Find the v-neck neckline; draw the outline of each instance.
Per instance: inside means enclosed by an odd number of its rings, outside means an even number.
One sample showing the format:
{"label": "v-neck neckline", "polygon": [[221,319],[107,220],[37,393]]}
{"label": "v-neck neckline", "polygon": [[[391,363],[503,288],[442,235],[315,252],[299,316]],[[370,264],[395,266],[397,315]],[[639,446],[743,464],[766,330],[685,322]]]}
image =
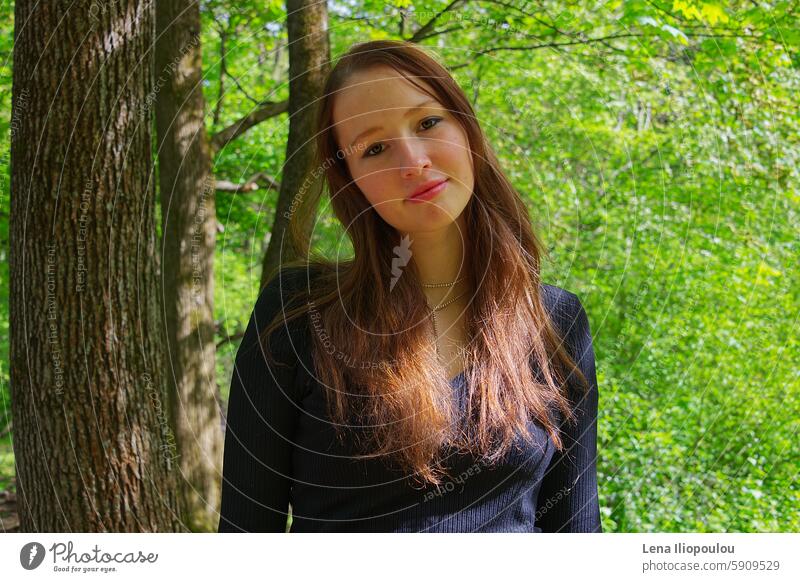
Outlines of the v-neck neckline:
{"label": "v-neck neckline", "polygon": [[449,380],[449,384],[451,384],[455,382],[460,378],[465,375],[466,369],[464,369],[455,376]]}

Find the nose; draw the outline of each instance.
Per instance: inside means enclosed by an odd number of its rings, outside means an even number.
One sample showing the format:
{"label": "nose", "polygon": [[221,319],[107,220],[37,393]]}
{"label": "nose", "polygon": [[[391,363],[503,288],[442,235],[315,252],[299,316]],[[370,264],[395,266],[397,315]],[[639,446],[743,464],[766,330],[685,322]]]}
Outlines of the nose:
{"label": "nose", "polygon": [[399,161],[403,178],[410,178],[417,177],[422,174],[423,170],[432,166],[431,161],[427,153],[427,149],[422,140],[411,138],[401,140],[397,147],[400,151],[400,157]]}

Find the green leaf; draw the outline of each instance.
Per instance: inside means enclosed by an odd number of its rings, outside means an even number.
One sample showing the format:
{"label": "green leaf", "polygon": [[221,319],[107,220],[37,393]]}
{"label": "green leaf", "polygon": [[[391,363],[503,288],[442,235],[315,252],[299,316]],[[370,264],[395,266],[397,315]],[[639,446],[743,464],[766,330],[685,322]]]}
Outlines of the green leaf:
{"label": "green leaf", "polygon": [[688,37],[680,30],[674,27],[667,24],[663,24],[661,28],[663,30],[670,33],[674,37],[678,39],[683,45],[688,45]]}

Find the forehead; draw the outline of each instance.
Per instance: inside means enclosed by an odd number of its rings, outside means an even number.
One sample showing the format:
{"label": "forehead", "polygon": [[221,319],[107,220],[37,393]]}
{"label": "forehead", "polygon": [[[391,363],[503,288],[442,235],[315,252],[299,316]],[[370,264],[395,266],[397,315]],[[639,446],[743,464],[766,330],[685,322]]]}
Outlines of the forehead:
{"label": "forehead", "polygon": [[[377,66],[366,70],[355,73],[349,77],[344,87],[335,95],[332,111],[336,134],[345,137],[357,134],[360,128],[366,128],[390,118],[401,118],[406,109],[432,98],[429,94],[424,92],[392,68],[384,66]],[[420,84],[433,94],[435,99],[435,94],[429,84],[423,78],[413,78],[414,82]]]}

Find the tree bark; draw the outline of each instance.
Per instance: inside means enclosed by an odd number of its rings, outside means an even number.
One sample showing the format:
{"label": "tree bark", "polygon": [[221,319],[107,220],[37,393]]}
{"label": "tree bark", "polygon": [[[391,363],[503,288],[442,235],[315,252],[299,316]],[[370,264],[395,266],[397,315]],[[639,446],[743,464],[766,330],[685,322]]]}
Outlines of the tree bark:
{"label": "tree bark", "polygon": [[213,264],[216,230],[215,195],[216,186],[211,167],[211,153],[204,123],[205,104],[203,94],[199,4],[194,0],[174,0],[156,2],[156,85],[159,89],[156,100],[160,196],[162,216],[162,247],[164,266],[162,279],[167,340],[167,380],[173,423],[178,445],[180,471],[184,478],[178,486],[185,511],[183,518],[192,531],[216,531],[219,517],[223,441],[219,408],[216,398],[214,323],[213,312]]}
{"label": "tree bark", "polygon": [[[297,256],[297,249],[291,246],[287,230],[292,209],[300,206],[294,202],[295,197],[307,199],[308,208],[316,209],[322,190],[322,171],[318,172],[315,178],[312,171],[314,144],[309,138],[314,135],[315,104],[322,93],[326,76],[330,67],[330,50],[327,9],[326,3],[315,0],[287,0],[287,15],[289,62],[289,115],[290,121],[284,168],[274,221],[269,243],[262,262],[261,285],[262,289],[280,266],[281,262],[292,260]],[[315,212],[308,212],[298,217],[301,221],[301,230],[306,238],[310,238],[311,228],[315,216]]]}
{"label": "tree bark", "polygon": [[153,7],[147,0],[120,0],[102,4],[85,0],[16,0],[12,104],[10,266],[11,390],[21,532],[136,532],[179,531],[173,441],[167,419],[158,314],[156,226],[150,127],[145,106],[152,89]]}

